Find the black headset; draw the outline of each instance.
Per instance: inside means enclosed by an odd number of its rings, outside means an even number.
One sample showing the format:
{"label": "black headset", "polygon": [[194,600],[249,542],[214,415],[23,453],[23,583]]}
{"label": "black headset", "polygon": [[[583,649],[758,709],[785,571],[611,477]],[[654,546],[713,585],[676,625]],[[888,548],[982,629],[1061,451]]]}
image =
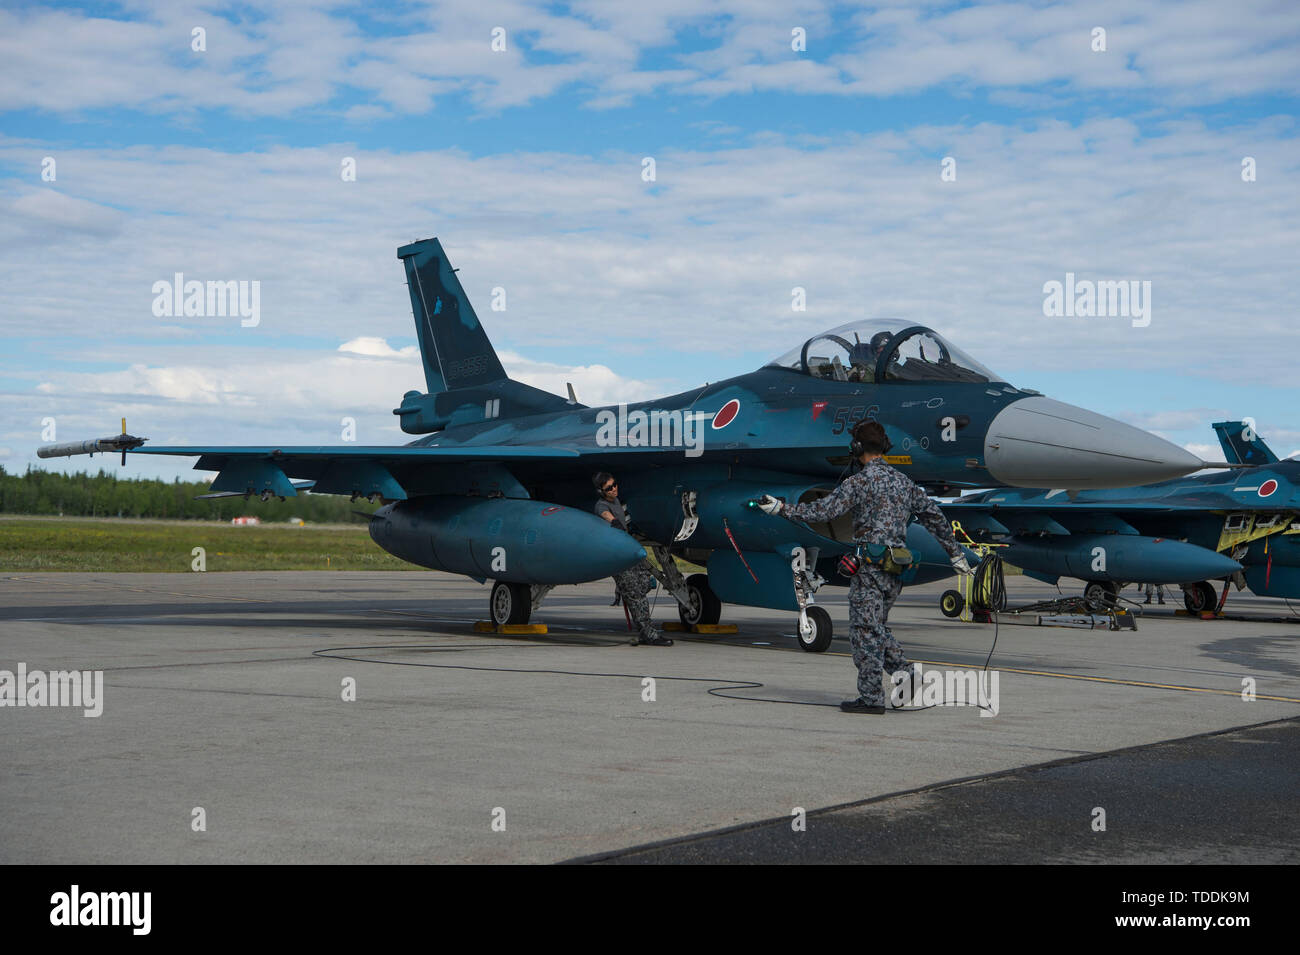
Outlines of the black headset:
{"label": "black headset", "polygon": [[[856,458],[867,452],[867,450],[855,435],[851,441],[850,448],[851,456]],[[886,432],[884,435],[884,445],[880,453],[887,454],[893,446]]]}

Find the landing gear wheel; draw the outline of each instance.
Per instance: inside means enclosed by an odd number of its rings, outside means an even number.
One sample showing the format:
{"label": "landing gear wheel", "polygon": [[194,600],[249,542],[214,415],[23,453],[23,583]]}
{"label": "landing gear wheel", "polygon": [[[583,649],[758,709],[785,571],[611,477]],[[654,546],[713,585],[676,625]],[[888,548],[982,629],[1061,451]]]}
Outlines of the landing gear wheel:
{"label": "landing gear wheel", "polygon": [[947,590],[941,596],[939,604],[940,609],[944,616],[951,618],[958,618],[965,607],[965,599],[958,590]]}
{"label": "landing gear wheel", "polygon": [[807,633],[800,629],[798,633],[798,639],[801,649],[808,652],[825,652],[831,644],[833,633],[833,626],[829,613],[821,607],[815,605],[806,608],[806,612],[809,628]]}
{"label": "landing gear wheel", "polygon": [[698,625],[714,625],[719,622],[721,613],[721,601],[711,589],[706,574],[693,574],[687,578],[686,583],[689,604],[689,608],[678,604],[680,622],[687,627]]}
{"label": "landing gear wheel", "polygon": [[1199,614],[1203,612],[1213,610],[1217,604],[1217,595],[1212,584],[1204,581],[1189,586],[1184,592],[1184,601],[1186,609],[1193,614]]}
{"label": "landing gear wheel", "polygon": [[490,614],[493,623],[499,626],[527,624],[531,614],[531,589],[528,585],[498,581],[493,584],[490,594]]}
{"label": "landing gear wheel", "polygon": [[1117,583],[1110,581],[1091,581],[1085,586],[1083,594],[1086,599],[1095,604],[1099,604],[1106,607],[1116,606],[1119,589]]}

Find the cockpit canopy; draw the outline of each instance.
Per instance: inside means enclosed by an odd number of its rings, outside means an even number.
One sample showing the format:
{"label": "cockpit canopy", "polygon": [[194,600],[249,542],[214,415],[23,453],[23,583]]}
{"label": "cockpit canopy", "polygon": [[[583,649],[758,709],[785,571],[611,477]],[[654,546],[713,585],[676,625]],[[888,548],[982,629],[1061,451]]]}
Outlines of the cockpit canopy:
{"label": "cockpit canopy", "polygon": [[871,319],[845,324],[810,338],[800,346],[768,363],[767,367],[781,367],[827,380],[870,383],[903,382],[952,382],[985,383],[1003,380],[929,328],[894,319]]}

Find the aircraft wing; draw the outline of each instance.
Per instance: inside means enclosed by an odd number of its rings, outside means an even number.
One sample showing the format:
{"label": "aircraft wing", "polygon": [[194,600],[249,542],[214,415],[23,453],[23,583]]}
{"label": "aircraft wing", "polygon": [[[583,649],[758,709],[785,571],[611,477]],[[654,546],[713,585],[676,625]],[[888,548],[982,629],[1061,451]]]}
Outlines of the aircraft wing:
{"label": "aircraft wing", "polygon": [[987,493],[980,500],[960,501],[940,505],[950,518],[960,522],[968,534],[986,533],[996,536],[1055,535],[1098,533],[1140,534],[1166,527],[1165,521],[1176,515],[1192,518],[1231,512],[1278,511],[1279,503],[1255,495],[1219,488],[1214,490],[1188,491],[1150,499],[1116,498],[1071,501],[1063,495],[1057,500],[1045,499],[1040,495],[1025,499],[1014,493]]}
{"label": "aircraft wing", "polygon": [[965,511],[980,513],[1010,513],[1015,512],[1058,513],[1080,512],[1089,510],[1106,511],[1124,511],[1153,513],[1180,510],[1189,508],[1206,509],[1207,503],[1173,502],[1162,499],[1158,502],[1144,501],[1088,502],[1050,501],[1027,502],[1019,501],[1000,503],[955,501],[940,505],[944,510]]}
{"label": "aircraft wing", "polygon": [[440,493],[498,493],[510,497],[527,497],[527,493],[505,466],[511,462],[576,462],[580,452],[570,448],[546,446],[478,446],[303,446],[155,447],[137,448],[128,453],[199,457],[194,469],[219,472],[212,485],[213,496],[249,493],[282,497],[295,496],[298,489],[310,487],[313,492],[367,496],[378,495],[389,500],[403,500],[415,494]]}
{"label": "aircraft wing", "polygon": [[1096,511],[1152,514],[1178,511],[1279,510],[1279,503],[1253,494],[1239,494],[1237,499],[1231,496],[1231,492],[1216,489],[1199,492],[1194,491],[1145,499],[1120,498],[1099,500],[1094,499],[1071,501],[1063,495],[1061,499],[956,501],[943,505],[944,509],[967,510],[982,513],[1010,513],[1014,512],[1061,513]]}

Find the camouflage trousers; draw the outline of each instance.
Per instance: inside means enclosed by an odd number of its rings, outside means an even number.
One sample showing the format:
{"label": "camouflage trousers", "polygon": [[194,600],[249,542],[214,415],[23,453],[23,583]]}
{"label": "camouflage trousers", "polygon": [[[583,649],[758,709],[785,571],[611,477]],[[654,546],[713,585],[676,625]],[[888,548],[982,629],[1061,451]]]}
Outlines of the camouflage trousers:
{"label": "camouflage trousers", "polygon": [[614,576],[618,591],[626,606],[632,622],[633,629],[642,637],[653,636],[650,610],[647,594],[654,582],[647,560],[643,559],[627,569]]}
{"label": "camouflage trousers", "polygon": [[911,666],[886,623],[889,611],[901,590],[901,579],[865,562],[851,580],[849,596],[850,614],[850,640],[853,661],[858,670],[857,690],[860,698],[870,705],[885,705],[886,697],[882,680],[885,675]]}

